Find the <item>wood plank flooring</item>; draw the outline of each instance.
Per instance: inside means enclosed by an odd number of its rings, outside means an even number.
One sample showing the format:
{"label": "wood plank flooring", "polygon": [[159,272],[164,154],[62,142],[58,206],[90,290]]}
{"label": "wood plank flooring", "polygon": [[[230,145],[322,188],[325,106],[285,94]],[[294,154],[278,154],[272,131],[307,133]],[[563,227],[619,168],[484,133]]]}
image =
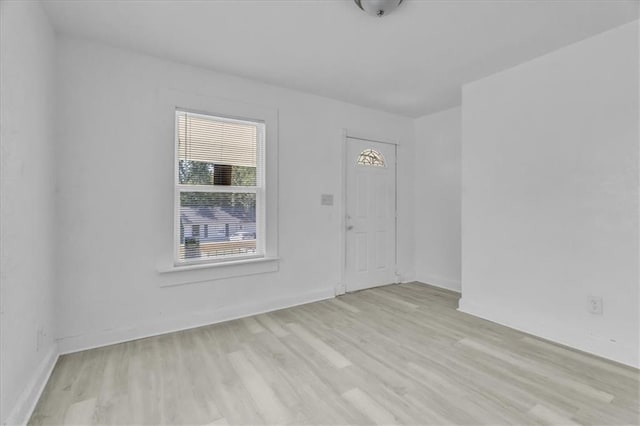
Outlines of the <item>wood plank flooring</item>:
{"label": "wood plank flooring", "polygon": [[571,424],[600,425],[640,424],[639,371],[585,354],[456,311],[458,294],[413,282],[367,290],[329,300],[238,320],[61,356],[29,423],[33,425],[72,424],[134,425],[143,424],[217,425],[232,424],[367,424],[491,424]]}

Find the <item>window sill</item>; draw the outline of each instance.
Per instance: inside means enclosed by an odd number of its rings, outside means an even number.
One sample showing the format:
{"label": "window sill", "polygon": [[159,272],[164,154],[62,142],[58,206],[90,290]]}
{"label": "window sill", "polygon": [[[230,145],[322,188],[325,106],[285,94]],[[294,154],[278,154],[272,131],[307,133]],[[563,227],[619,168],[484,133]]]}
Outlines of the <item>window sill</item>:
{"label": "window sill", "polygon": [[174,265],[158,266],[157,271],[160,277],[160,287],[168,287],[236,277],[245,276],[278,271],[279,267],[279,257],[261,257],[255,258],[241,259],[215,263],[193,264],[176,266]]}

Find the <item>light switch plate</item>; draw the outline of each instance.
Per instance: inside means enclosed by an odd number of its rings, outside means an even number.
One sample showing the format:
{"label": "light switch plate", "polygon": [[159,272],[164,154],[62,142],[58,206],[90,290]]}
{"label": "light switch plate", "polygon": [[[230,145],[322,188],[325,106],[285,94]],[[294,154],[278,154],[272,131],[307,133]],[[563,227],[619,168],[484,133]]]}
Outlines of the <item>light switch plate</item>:
{"label": "light switch plate", "polygon": [[334,194],[321,194],[321,205],[326,206],[331,206],[334,204],[333,195]]}

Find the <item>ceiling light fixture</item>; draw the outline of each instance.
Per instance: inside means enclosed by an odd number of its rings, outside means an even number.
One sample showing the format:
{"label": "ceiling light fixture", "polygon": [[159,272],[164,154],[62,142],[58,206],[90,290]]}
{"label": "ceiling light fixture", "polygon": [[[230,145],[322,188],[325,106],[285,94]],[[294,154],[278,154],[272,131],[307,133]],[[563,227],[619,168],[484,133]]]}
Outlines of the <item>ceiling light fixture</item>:
{"label": "ceiling light fixture", "polygon": [[360,9],[373,16],[381,17],[389,14],[401,4],[403,0],[354,0],[354,1]]}

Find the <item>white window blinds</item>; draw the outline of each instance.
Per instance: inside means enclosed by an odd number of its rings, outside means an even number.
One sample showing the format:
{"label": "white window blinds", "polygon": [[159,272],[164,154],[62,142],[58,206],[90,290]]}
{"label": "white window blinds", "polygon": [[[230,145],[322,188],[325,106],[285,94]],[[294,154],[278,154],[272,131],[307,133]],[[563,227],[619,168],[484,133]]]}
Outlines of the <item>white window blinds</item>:
{"label": "white window blinds", "polygon": [[221,121],[214,118],[198,114],[179,112],[178,119],[179,159],[184,160],[247,167],[256,167],[256,157],[257,125],[233,121]]}

